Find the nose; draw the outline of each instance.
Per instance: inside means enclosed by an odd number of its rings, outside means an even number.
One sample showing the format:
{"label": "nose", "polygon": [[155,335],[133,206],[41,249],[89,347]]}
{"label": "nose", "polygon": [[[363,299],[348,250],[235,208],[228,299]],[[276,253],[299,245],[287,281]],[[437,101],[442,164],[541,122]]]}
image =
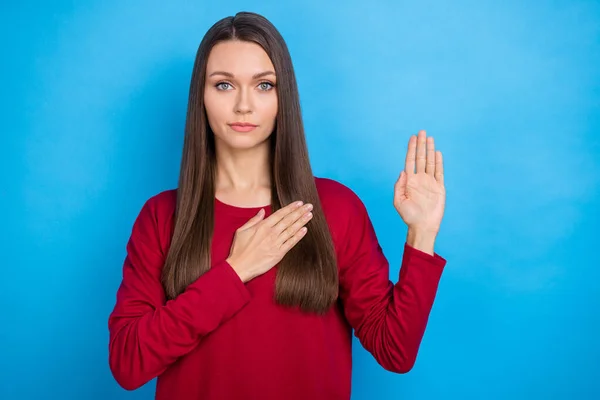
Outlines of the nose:
{"label": "nose", "polygon": [[242,88],[244,89],[239,90],[235,106],[235,112],[238,114],[247,114],[252,113],[252,105],[251,96],[248,89]]}

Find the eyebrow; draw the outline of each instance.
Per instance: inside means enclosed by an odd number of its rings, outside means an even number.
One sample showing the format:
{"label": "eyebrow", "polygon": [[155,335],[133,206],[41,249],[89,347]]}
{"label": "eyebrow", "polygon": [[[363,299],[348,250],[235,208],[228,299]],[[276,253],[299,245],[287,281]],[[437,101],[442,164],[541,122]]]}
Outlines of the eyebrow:
{"label": "eyebrow", "polygon": [[[263,71],[265,72],[258,73],[254,75],[253,75],[252,79],[256,79],[261,78],[265,76],[270,75],[276,76],[276,74],[272,71]],[[208,76],[211,77],[215,75],[222,75],[230,78],[234,78],[234,76],[232,73],[224,71],[215,71]]]}

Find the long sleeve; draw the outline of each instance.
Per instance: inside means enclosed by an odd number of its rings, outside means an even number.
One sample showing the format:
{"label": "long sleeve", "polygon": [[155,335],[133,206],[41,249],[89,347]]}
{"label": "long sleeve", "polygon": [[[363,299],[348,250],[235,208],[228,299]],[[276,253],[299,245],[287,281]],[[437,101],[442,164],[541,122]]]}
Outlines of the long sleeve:
{"label": "long sleeve", "polygon": [[123,277],[116,296],[116,304],[108,320],[109,334],[109,364],[116,381],[127,390],[136,389],[159,375],[180,357],[191,351],[199,342],[203,336],[213,331],[247,304],[251,297],[242,281],[228,263],[224,261],[213,265],[211,269],[200,277],[175,299],[167,301],[160,280],[161,271],[165,257],[161,249],[156,211],[148,200],[136,219],[127,246],[127,253],[123,266]]}
{"label": "long sleeve", "polygon": [[389,280],[389,264],[379,244],[371,221],[362,201],[352,192],[348,215],[348,226],[344,250],[340,255],[340,295],[346,317],[363,347],[370,352],[381,366],[392,372],[405,373],[412,369],[428,320],[446,260],[437,254],[431,255],[411,247],[405,242],[398,283],[394,284]]}

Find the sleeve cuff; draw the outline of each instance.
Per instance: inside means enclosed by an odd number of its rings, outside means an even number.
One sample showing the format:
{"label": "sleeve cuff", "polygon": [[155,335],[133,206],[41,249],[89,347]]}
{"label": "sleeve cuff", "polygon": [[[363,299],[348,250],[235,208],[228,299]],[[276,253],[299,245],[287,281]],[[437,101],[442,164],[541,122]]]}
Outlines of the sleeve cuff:
{"label": "sleeve cuff", "polygon": [[197,299],[202,310],[197,310],[205,315],[204,321],[211,321],[208,325],[216,327],[233,316],[249,302],[251,298],[250,293],[238,275],[225,260],[214,265],[193,283],[189,285],[187,290],[194,291],[198,293]]}
{"label": "sleeve cuff", "polygon": [[438,253],[434,252],[434,255],[429,254],[411,246],[405,241],[404,248],[404,253],[405,257],[412,258],[416,258],[427,263],[435,265],[440,268],[444,268],[447,262],[447,260],[439,255]]}
{"label": "sleeve cuff", "polygon": [[238,292],[241,300],[245,302],[249,301],[251,297],[249,292],[244,283],[239,276],[235,271],[231,265],[227,261],[223,261],[212,268],[218,268],[222,269],[224,274],[228,276],[234,289]]}

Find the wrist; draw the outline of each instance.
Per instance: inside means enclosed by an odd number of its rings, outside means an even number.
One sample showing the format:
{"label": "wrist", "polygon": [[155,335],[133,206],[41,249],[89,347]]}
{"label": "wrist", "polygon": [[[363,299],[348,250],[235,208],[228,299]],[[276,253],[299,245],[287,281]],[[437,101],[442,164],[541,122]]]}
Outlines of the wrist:
{"label": "wrist", "polygon": [[431,231],[417,228],[413,228],[409,227],[406,241],[409,246],[434,256],[434,245],[437,235],[437,231]]}
{"label": "wrist", "polygon": [[239,277],[244,284],[253,278],[247,273],[245,269],[241,268],[240,269],[239,263],[231,258],[227,258],[226,261],[232,268],[234,271]]}

